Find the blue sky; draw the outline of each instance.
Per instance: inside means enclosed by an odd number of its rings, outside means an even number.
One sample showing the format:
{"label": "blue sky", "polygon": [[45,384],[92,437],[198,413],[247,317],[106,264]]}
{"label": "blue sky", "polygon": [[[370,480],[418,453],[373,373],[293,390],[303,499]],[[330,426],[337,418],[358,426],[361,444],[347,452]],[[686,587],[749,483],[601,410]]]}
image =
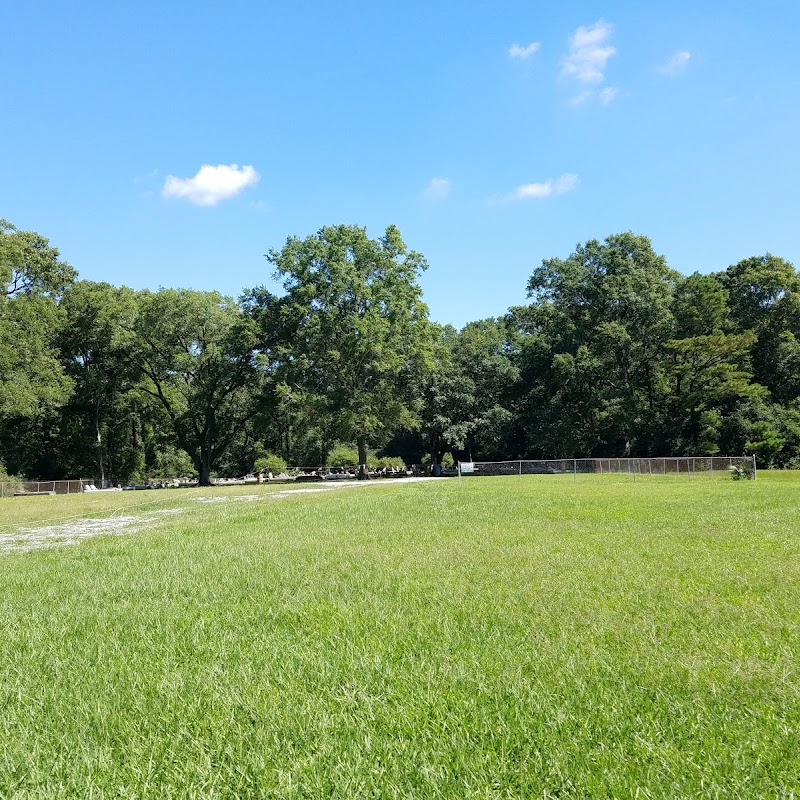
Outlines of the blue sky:
{"label": "blue sky", "polygon": [[373,237],[395,223],[410,246],[426,255],[431,265],[421,282],[434,320],[461,325],[524,302],[526,280],[543,258],[569,256],[577,243],[629,229],[649,236],[671,266],[684,272],[715,270],[768,249],[800,266],[800,168],[800,4],[797,0],[632,2],[382,2],[205,2],[73,3],[0,0],[0,50],[4,73],[0,122],[0,217],[48,236],[84,278],[142,287],[189,286],[238,296],[243,288],[271,282],[264,252],[339,221],[364,225]]}

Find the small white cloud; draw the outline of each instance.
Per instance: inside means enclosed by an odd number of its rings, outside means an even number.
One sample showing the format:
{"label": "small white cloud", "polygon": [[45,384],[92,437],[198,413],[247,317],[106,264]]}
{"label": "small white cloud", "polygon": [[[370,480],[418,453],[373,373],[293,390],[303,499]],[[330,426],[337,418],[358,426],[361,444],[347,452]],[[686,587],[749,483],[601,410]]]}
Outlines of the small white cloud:
{"label": "small white cloud", "polygon": [[661,73],[669,77],[676,77],[682,73],[686,68],[691,58],[691,53],[687,50],[682,50],[675,53],[660,69]]}
{"label": "small white cloud", "polygon": [[434,177],[423,191],[422,194],[426,199],[433,200],[441,200],[447,197],[451,191],[452,185],[450,180],[443,178]]}
{"label": "small white cloud", "polygon": [[538,182],[521,185],[511,194],[509,199],[517,200],[534,199],[540,199],[569,192],[577,186],[579,180],[577,174],[566,173],[555,179],[548,179],[543,182]]}
{"label": "small white cloud", "polygon": [[544,198],[549,197],[553,192],[553,182],[551,178],[546,181],[535,183],[525,184],[520,186],[514,191],[513,196],[515,199]]}
{"label": "small white cloud", "polygon": [[512,59],[525,60],[537,52],[540,48],[540,42],[531,42],[530,44],[526,45],[513,44],[509,49],[508,54]]}
{"label": "small white cloud", "polygon": [[573,78],[582,83],[599,83],[603,81],[606,65],[609,59],[616,54],[616,48],[607,43],[613,31],[613,25],[601,20],[589,27],[580,26],[571,37],[569,51],[562,61],[562,75]]}
{"label": "small white cloud", "polygon": [[166,178],[162,191],[162,196],[186,199],[194,204],[202,206],[213,206],[221,201],[235,196],[248,186],[258,183],[260,176],[252,166],[239,167],[236,163],[229,165],[203,165],[193,178],[180,178],[170,175]]}
{"label": "small white cloud", "polygon": [[619,94],[619,89],[615,87],[606,87],[600,91],[599,96],[600,102],[604,105],[608,105],[616,99]]}
{"label": "small white cloud", "polygon": [[557,194],[563,194],[572,190],[577,186],[579,179],[577,174],[569,173],[564,173],[555,181],[554,188],[554,192]]}
{"label": "small white cloud", "polygon": [[588,101],[595,93],[591,90],[584,90],[575,95],[568,100],[570,106],[576,107],[582,105]]}

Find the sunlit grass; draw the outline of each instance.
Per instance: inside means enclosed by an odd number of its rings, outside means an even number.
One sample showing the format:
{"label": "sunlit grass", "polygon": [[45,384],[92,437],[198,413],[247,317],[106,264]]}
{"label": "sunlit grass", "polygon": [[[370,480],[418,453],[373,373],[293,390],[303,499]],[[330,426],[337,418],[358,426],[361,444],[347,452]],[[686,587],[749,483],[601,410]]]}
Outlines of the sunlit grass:
{"label": "sunlit grass", "polygon": [[[132,536],[104,536],[78,545],[0,555],[0,795],[27,797],[636,797],[790,797],[800,792],[800,542],[797,519],[800,474],[764,474],[755,482],[590,477],[474,478],[271,497],[253,502],[198,503],[182,491],[7,500],[0,504],[2,530],[49,519],[182,507],[186,510]],[[245,487],[196,494],[253,494]]]}

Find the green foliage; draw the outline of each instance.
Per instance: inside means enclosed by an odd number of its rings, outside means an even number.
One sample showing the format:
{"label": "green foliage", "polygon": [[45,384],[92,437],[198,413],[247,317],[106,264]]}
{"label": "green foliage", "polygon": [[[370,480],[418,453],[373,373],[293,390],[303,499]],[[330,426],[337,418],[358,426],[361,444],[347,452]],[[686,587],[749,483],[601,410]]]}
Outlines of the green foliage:
{"label": "green foliage", "polygon": [[185,451],[167,444],[156,453],[156,457],[149,471],[152,477],[168,479],[184,477],[197,477],[197,472],[191,459]]}
{"label": "green foliage", "polygon": [[800,396],[800,383],[796,369],[800,362],[794,342],[800,333],[800,277],[791,263],[768,253],[763,256],[751,257],[731,266],[718,276],[728,293],[731,320],[737,330],[751,332],[758,338],[751,349],[752,370],[755,381],[767,387],[775,400],[787,406]]}
{"label": "green foliage", "polygon": [[399,457],[382,456],[374,459],[374,468],[379,469],[401,469],[406,466],[404,460]]}
{"label": "green foliage", "polygon": [[733,480],[750,480],[754,478],[755,474],[753,468],[752,463],[748,461],[745,461],[740,463],[731,465],[729,471]]}
{"label": "green foliage", "polygon": [[271,473],[275,476],[287,472],[288,466],[285,460],[279,456],[274,454],[269,453],[256,459],[253,470],[258,473]]}
{"label": "green foliage", "polygon": [[139,294],[136,324],[136,344],[131,356],[144,378],[139,388],[158,403],[165,411],[171,423],[176,442],[191,457],[202,485],[208,485],[212,472],[234,441],[258,412],[263,398],[266,372],[256,353],[256,327],[254,321],[242,312],[235,302],[214,292],[162,289],[157,293],[143,292]]}
{"label": "green foliage", "polygon": [[9,475],[4,464],[0,461],[0,483],[15,482],[19,482],[25,480],[19,476],[13,475]]}
{"label": "green foliage", "polygon": [[0,297],[8,298],[26,296],[45,296],[55,300],[75,279],[77,273],[70,265],[62,260],[58,250],[49,244],[49,240],[35,232],[20,230],[7,221],[0,218]]}
{"label": "green foliage", "polygon": [[745,451],[756,455],[759,461],[768,466],[772,465],[785,444],[785,440],[781,438],[778,432],[769,421],[764,420],[754,423],[751,429],[751,435],[752,439],[745,444]]}
{"label": "green foliage", "polygon": [[361,463],[365,463],[367,443],[400,427],[415,424],[417,408],[415,382],[423,368],[430,341],[427,308],[423,302],[417,276],[428,266],[423,256],[407,248],[395,226],[389,226],[381,239],[369,239],[364,228],[342,225],[322,228],[318,233],[303,240],[291,237],[281,251],[271,251],[268,256],[287,294],[277,301],[261,289],[251,293],[249,304],[264,327],[264,343],[268,343],[275,328],[286,335],[282,350],[275,351],[287,383],[302,390],[315,416],[325,419],[333,437],[357,440]]}
{"label": "green foliage", "polygon": [[439,463],[442,467],[451,468],[455,466],[455,461],[452,455],[448,452],[443,454],[438,462],[433,462],[431,455],[427,454],[423,457],[420,463],[424,465],[430,465],[434,463]]}
{"label": "green foliage", "polygon": [[675,319],[675,338],[680,339],[711,335],[725,330],[731,326],[728,320],[728,293],[717,276],[694,273],[685,278],[676,280],[672,308]]}
{"label": "green foliage", "polygon": [[336,444],[327,455],[325,460],[326,466],[337,467],[342,467],[354,469],[359,466],[359,457],[357,449],[351,446]]}
{"label": "green foliage", "polygon": [[56,301],[75,276],[74,268],[60,259],[58,250],[50,246],[48,240],[34,232],[19,230],[5,220],[0,220],[0,416],[19,417],[34,417],[63,404],[71,393],[72,383],[65,375],[54,347],[55,339],[64,322]]}
{"label": "green foliage", "polygon": [[67,373],[74,383],[73,395],[63,411],[64,418],[74,416],[86,420],[87,424],[77,429],[71,429],[66,419],[62,429],[70,438],[73,447],[87,456],[78,468],[80,473],[93,474],[100,484],[107,479],[116,482],[125,482],[140,475],[143,466],[141,448],[132,446],[133,426],[138,424],[139,407],[133,394],[139,376],[129,357],[134,347],[134,331],[136,312],[135,293],[126,287],[117,288],[105,283],[78,281],[66,290],[61,301],[61,309],[65,316],[65,324],[58,341],[62,359]]}
{"label": "green foliage", "polygon": [[422,381],[424,405],[421,417],[422,429],[428,441],[428,448],[434,463],[441,463],[445,451],[449,448],[461,450],[478,448],[490,456],[506,438],[511,415],[504,404],[519,378],[519,369],[513,362],[508,345],[508,332],[503,320],[487,319],[468,324],[459,333],[449,326],[439,329],[434,349],[432,366]]}
{"label": "green foliage", "polygon": [[745,259],[713,275],[682,275],[672,270],[646,237],[626,232],[578,245],[568,257],[545,259],[528,280],[529,304],[513,308],[503,318],[471,321],[462,330],[430,324],[419,284],[426,259],[407,247],[393,225],[377,240],[355,225],[329,226],[304,239],[292,237],[268,257],[284,293],[255,288],[238,303],[213,292],[167,289],[152,293],[75,279],[75,272],[44,237],[0,221],[0,452],[10,471],[43,478],[89,477],[123,483],[161,471],[163,452],[185,451],[203,484],[212,474],[241,475],[270,453],[298,466],[322,464],[337,442],[355,443],[355,452],[336,457],[344,466],[382,468],[380,453],[401,453],[411,464],[428,451],[431,463],[443,463],[448,452],[467,460],[551,457],[755,453],[764,466],[788,466],[800,460],[800,277],[793,264],[770,254]]}
{"label": "green foliage", "polygon": [[648,238],[628,232],[608,237],[603,244],[594,239],[579,247],[568,259],[546,259],[528,281],[528,295],[534,302],[529,308],[515,311],[509,323],[523,333],[522,369],[529,382],[518,413],[529,421],[527,439],[535,452],[565,457],[598,453],[629,453],[648,448],[665,390],[661,353],[665,343],[673,336],[675,322],[671,307],[677,274],[667,266],[665,259],[654,252]]}

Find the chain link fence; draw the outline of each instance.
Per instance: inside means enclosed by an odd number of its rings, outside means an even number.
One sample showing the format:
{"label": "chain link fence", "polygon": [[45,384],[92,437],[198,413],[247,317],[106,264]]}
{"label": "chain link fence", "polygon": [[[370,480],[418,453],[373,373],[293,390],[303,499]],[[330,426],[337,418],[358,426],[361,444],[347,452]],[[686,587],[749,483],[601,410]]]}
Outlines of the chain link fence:
{"label": "chain link fence", "polygon": [[748,472],[747,476],[755,480],[756,474],[755,456],[724,456],[704,457],[683,456],[677,457],[643,458],[591,458],[505,461],[495,462],[458,462],[459,475],[561,475],[604,474],[629,475],[634,479],[639,476],[683,475],[689,478],[699,476],[711,477],[731,474],[731,470],[739,468]]}
{"label": "chain link fence", "polygon": [[74,480],[50,481],[16,481],[0,482],[0,497],[6,497],[42,494],[77,494],[83,492],[85,486],[93,483],[92,479],[78,479]]}

